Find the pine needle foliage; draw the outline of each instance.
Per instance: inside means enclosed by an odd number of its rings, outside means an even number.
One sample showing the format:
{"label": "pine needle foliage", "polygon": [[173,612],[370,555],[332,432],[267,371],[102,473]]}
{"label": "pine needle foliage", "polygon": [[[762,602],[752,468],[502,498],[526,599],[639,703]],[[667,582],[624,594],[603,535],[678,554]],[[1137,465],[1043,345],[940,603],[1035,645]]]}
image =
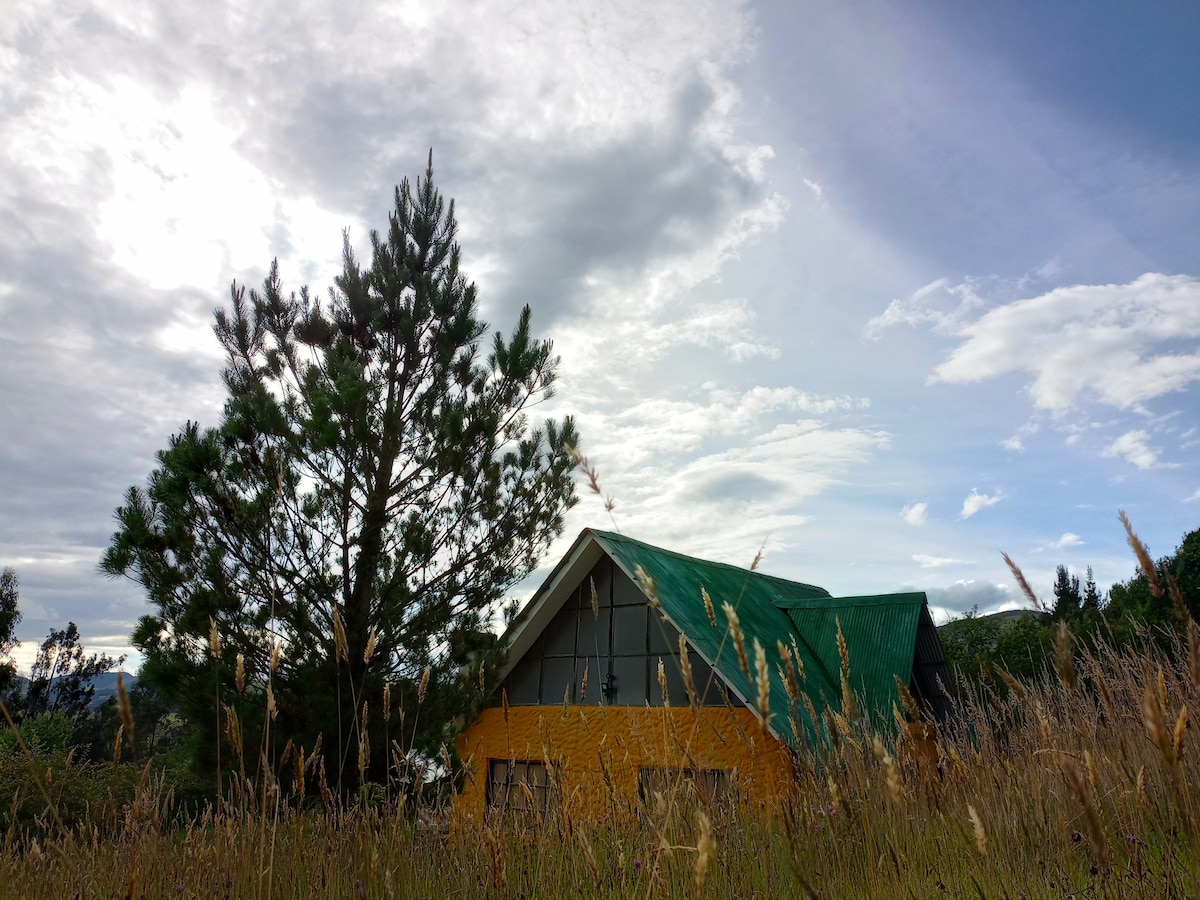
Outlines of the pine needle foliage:
{"label": "pine needle foliage", "polygon": [[[234,283],[229,307],[216,310],[214,331],[228,357],[222,376],[228,395],[220,424],[209,429],[190,422],[170,439],[145,487],[131,487],[116,512],[118,526],[100,567],[111,576],[127,576],[143,585],[155,611],[142,619],[132,639],[146,659],[142,677],[177,703],[191,723],[212,731],[220,698],[234,698],[238,658],[246,695],[272,687],[279,721],[270,728],[310,747],[319,732],[342,749],[358,744],[355,711],[367,697],[376,703],[388,683],[397,707],[413,709],[422,672],[433,672],[417,732],[389,737],[405,747],[438,747],[450,720],[468,711],[479,690],[459,682],[460,667],[482,663],[494,644],[484,624],[508,587],[529,573],[563,525],[563,514],[574,502],[572,449],[578,440],[571,418],[531,425],[527,409],[551,395],[559,362],[549,341],[534,339],[526,306],[510,336],[492,335],[479,317],[476,289],[461,271],[454,208],[434,186],[432,156],[424,178],[398,185],[386,233],[371,232],[371,262],[360,264],[344,234],[343,270],[324,301],[308,290],[286,294],[276,262],[259,292]],[[209,653],[210,620],[223,638],[220,656]],[[371,758],[379,765],[387,756],[381,733]],[[256,727],[248,707],[241,725]],[[267,671],[278,644],[277,671]]]}

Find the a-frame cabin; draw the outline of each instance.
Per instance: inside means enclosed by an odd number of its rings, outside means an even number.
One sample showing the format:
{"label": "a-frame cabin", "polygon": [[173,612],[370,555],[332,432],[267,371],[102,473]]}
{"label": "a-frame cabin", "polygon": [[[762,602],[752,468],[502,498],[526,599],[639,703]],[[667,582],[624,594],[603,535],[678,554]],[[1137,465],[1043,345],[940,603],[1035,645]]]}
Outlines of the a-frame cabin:
{"label": "a-frame cabin", "polygon": [[[850,682],[862,710],[889,724],[900,678],[933,719],[947,714],[948,669],[922,592],[834,599],[824,589],[667,551],[615,534],[587,529],[579,537],[502,638],[509,654],[492,704],[458,736],[455,746],[472,773],[456,806],[477,820],[494,809],[541,810],[562,803],[576,814],[598,816],[630,810],[662,784],[688,778],[703,792],[721,792],[736,781],[739,795],[775,799],[792,773],[792,750],[821,738],[824,709],[840,710],[842,701],[839,626],[851,657]],[[756,669],[756,644],[766,651],[768,718],[759,716],[762,694]],[[745,643],[748,675],[733,641],[725,603],[734,609]],[[788,692],[788,655],[804,702]],[[697,699],[693,710],[684,674],[689,668]],[[686,666],[679,653],[682,632]]]}

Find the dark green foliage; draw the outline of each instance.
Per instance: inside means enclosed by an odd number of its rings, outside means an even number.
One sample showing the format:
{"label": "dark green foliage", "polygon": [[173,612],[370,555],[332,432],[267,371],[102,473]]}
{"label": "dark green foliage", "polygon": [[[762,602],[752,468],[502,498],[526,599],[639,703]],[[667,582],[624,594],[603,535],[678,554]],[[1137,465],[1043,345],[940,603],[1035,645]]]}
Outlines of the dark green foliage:
{"label": "dark green foliage", "polygon": [[88,714],[94,693],[93,678],[111,670],[119,661],[104,654],[85,656],[76,624],[71,621],[65,630],[52,629],[40,648],[32,667],[29,687],[20,704],[23,715],[32,716],[61,713],[71,720],[80,720]]}
{"label": "dark green foliage", "polygon": [[1138,624],[1150,625],[1157,632],[1164,633],[1181,626],[1168,587],[1168,576],[1174,579],[1180,590],[1184,604],[1193,618],[1200,617],[1200,528],[1187,534],[1173,554],[1159,559],[1154,564],[1162,592],[1162,596],[1155,596],[1146,573],[1139,571],[1132,579],[1112,585],[1109,595],[1109,601],[1104,610],[1106,619],[1119,641],[1131,640]]}
{"label": "dark green foliage", "polygon": [[[0,572],[0,657],[7,657],[18,643],[14,635],[15,628],[22,618],[18,607],[19,597],[19,581],[16,571],[10,567],[4,567]],[[10,689],[15,672],[15,666],[9,661],[0,659],[0,697],[4,696]]]}
{"label": "dark green foliage", "polygon": [[[171,438],[145,488],[129,489],[101,569],[142,583],[156,612],[142,619],[132,639],[146,657],[141,676],[197,728],[196,746],[211,753],[218,724],[217,694],[237,711],[253,763],[272,648],[281,641],[282,660],[272,682],[280,717],[271,729],[310,748],[323,733],[333,775],[355,737],[365,700],[376,724],[384,683],[408,715],[387,737],[436,752],[456,717],[470,713],[480,696],[477,666],[495,671],[495,647],[479,636],[507,588],[533,569],[574,501],[572,448],[578,439],[571,419],[532,427],[525,409],[551,393],[558,362],[549,343],[532,337],[528,306],[508,339],[496,332],[484,357],[479,348],[489,326],[477,317],[476,290],[461,272],[454,209],[434,188],[431,168],[413,190],[406,180],[397,190],[387,235],[371,234],[372,260],[365,269],[344,244],[344,269],[326,303],[308,292],[285,294],[275,264],[260,293],[233,285],[231,308],[216,311],[214,331],[229,357],[223,374],[228,395],[221,424],[207,430],[192,422]],[[419,717],[415,713],[417,685],[427,665],[433,672]],[[244,655],[248,686],[239,696],[233,680],[237,654]],[[381,726],[372,731],[373,767],[386,758]],[[209,648],[210,620],[215,622],[223,647],[215,662]],[[335,619],[345,625],[345,653],[337,653]],[[363,659],[373,635],[374,654]]]}
{"label": "dark green foliage", "polygon": [[1078,577],[1071,575],[1066,566],[1058,565],[1053,589],[1055,604],[1050,616],[1027,614],[1015,620],[979,615],[977,609],[942,627],[940,634],[948,662],[968,678],[979,677],[981,660],[986,666],[1003,668],[1017,676],[1035,676],[1050,672],[1050,656],[1058,623],[1066,621],[1079,647],[1095,650],[1101,640],[1112,647],[1138,646],[1148,635],[1163,651],[1170,651],[1184,627],[1169,593],[1169,578],[1176,580],[1185,606],[1194,618],[1200,613],[1200,529],[1187,534],[1174,553],[1154,563],[1162,594],[1156,597],[1144,572],[1138,571],[1131,579],[1113,585],[1107,598],[1098,590],[1090,566],[1082,588]]}
{"label": "dark green foliage", "polygon": [[1055,601],[1051,617],[1056,621],[1065,620],[1069,623],[1077,618],[1081,608],[1082,602],[1079,577],[1070,575],[1066,566],[1058,565],[1056,571],[1056,579],[1053,589]]}

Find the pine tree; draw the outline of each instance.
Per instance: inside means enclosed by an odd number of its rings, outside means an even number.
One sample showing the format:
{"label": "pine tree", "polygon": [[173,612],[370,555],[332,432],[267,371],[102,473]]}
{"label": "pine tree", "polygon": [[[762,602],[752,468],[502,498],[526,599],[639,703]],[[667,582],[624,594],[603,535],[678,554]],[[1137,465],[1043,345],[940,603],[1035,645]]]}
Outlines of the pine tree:
{"label": "pine tree", "polygon": [[1056,571],[1056,579],[1053,590],[1055,598],[1055,603],[1053,615],[1054,620],[1065,620],[1069,622],[1075,620],[1078,616],[1082,600],[1080,592],[1080,585],[1078,577],[1070,575],[1066,566],[1058,565]]}
{"label": "pine tree", "polygon": [[[261,696],[270,675],[279,721],[270,730],[312,748],[318,734],[347,783],[356,767],[343,762],[369,707],[375,767],[388,758],[379,709],[385,685],[408,716],[390,722],[389,740],[435,752],[458,717],[480,699],[480,665],[486,678],[498,665],[487,621],[508,587],[532,571],[574,502],[572,449],[578,440],[571,418],[532,427],[526,410],[551,394],[558,363],[550,343],[532,338],[528,306],[508,339],[496,332],[486,359],[479,352],[489,326],[477,316],[476,288],[461,273],[454,210],[433,186],[432,157],[424,179],[398,186],[386,236],[371,232],[372,262],[362,267],[344,238],[344,266],[325,304],[306,288],[286,296],[274,263],[260,293],[233,285],[230,309],[217,310],[214,330],[229,359],[223,374],[228,396],[220,426],[206,429],[189,422],[162,453],[145,489],[131,488],[116,515],[119,526],[101,563],[104,572],[131,577],[143,585],[156,611],[142,619],[132,639],[145,656],[142,679],[180,706],[195,726],[215,730],[217,690],[237,710],[247,736],[263,718]],[[239,654],[250,686],[239,692],[234,675]],[[219,655],[212,659],[210,622],[219,638]],[[420,715],[414,715],[421,681],[426,681]],[[278,643],[278,669],[269,665]]]}
{"label": "pine tree", "polygon": [[[15,627],[21,620],[21,614],[19,610],[19,580],[16,571],[10,567],[4,567],[0,572],[0,657],[7,657],[19,643],[15,637]],[[11,661],[0,661],[0,695],[4,694],[11,688],[16,670]]]}
{"label": "pine tree", "polygon": [[1103,607],[1104,603],[1104,599],[1098,590],[1094,578],[1092,567],[1087,566],[1083,597],[1081,607],[1086,612],[1092,612],[1097,611]]}
{"label": "pine tree", "polygon": [[52,628],[41,646],[31,669],[29,688],[22,705],[22,714],[27,717],[47,713],[59,713],[77,721],[88,713],[95,690],[93,679],[97,676],[108,672],[121,661],[104,654],[85,655],[76,623],[70,622],[67,628],[62,630]]}

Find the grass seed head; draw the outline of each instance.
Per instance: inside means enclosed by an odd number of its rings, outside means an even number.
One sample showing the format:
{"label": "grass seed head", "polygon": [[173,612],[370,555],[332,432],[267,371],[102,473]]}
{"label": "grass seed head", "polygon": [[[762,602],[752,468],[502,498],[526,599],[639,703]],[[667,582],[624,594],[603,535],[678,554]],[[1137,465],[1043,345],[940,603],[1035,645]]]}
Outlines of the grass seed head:
{"label": "grass seed head", "polygon": [[968,815],[973,828],[975,843],[980,856],[986,857],[987,853],[987,839],[982,820],[973,805],[968,805]]}
{"label": "grass seed head", "polygon": [[1028,599],[1033,608],[1039,612],[1047,612],[1045,607],[1032,589],[1020,568],[1016,564],[1007,553],[1002,553],[1002,557],[1013,575],[1024,596]]}
{"label": "grass seed head", "polygon": [[684,634],[680,633],[678,637],[679,658],[681,671],[690,706],[694,707],[698,706],[698,693],[689,658],[687,641]]}
{"label": "grass seed head", "polygon": [[747,657],[744,636],[740,626],[740,622],[736,610],[727,602],[723,602],[723,610],[728,621],[730,633],[738,656],[740,668],[745,676],[749,679],[750,675],[749,663]]}
{"label": "grass seed head", "polygon": [[221,641],[215,618],[210,616],[209,646],[211,655],[215,658],[219,658],[221,654]]}
{"label": "grass seed head", "polygon": [[694,882],[697,893],[702,890],[707,870],[715,855],[716,843],[712,833],[712,826],[709,817],[701,810],[697,810],[696,814],[699,834],[697,845],[697,858],[694,870]]}
{"label": "grass seed head", "polygon": [[118,672],[117,677],[118,701],[118,709],[121,722],[131,750],[134,748],[134,721],[129,696],[125,687],[122,673]]}
{"label": "grass seed head", "polygon": [[701,584],[700,590],[705,608],[711,627],[716,627],[716,621],[715,612],[711,597],[704,586]]}
{"label": "grass seed head", "polygon": [[761,730],[765,731],[770,717],[770,692],[769,675],[765,648],[760,643],[756,637],[754,643],[757,692],[756,706]]}
{"label": "grass seed head", "polygon": [[658,596],[656,583],[654,579],[645,569],[641,564],[636,564],[634,573],[639,585],[645,594],[649,604],[653,608],[661,608],[661,603]]}
{"label": "grass seed head", "polygon": [[245,685],[245,663],[243,653],[238,653],[236,658],[235,679],[235,684],[239,695],[243,694]]}
{"label": "grass seed head", "polygon": [[349,652],[346,634],[344,625],[339,611],[335,605],[332,616],[334,628],[335,644],[335,652],[337,660],[349,661]]}
{"label": "grass seed head", "polygon": [[418,687],[417,699],[419,704],[423,704],[427,691],[431,674],[431,666],[426,666],[423,671]]}
{"label": "grass seed head", "polygon": [[373,626],[369,633],[367,642],[364,650],[363,659],[364,663],[368,663],[375,651],[376,647],[378,626]]}
{"label": "grass seed head", "polygon": [[1119,510],[1119,519],[1124,527],[1127,535],[1127,542],[1137,558],[1139,566],[1147,579],[1152,593],[1156,598],[1161,598],[1163,593],[1159,582],[1157,570],[1145,545],[1136,534],[1129,519],[1124,510]]}

